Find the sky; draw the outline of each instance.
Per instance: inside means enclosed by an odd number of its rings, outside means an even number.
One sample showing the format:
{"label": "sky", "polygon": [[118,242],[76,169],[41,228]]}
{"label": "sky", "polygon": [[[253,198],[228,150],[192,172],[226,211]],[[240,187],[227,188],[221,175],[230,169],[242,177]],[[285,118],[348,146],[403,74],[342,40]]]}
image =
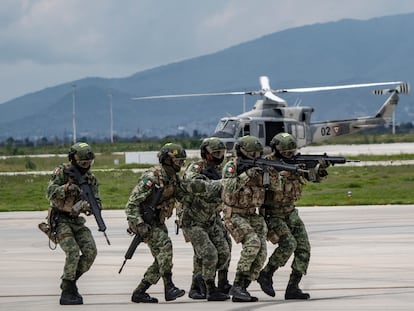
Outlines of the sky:
{"label": "sky", "polygon": [[300,26],[336,21],[346,18],[365,20],[370,18],[414,12],[414,0],[190,0],[0,0],[0,103],[49,87],[87,77],[98,77],[107,78],[126,77],[143,70],[211,53],[279,31]]}

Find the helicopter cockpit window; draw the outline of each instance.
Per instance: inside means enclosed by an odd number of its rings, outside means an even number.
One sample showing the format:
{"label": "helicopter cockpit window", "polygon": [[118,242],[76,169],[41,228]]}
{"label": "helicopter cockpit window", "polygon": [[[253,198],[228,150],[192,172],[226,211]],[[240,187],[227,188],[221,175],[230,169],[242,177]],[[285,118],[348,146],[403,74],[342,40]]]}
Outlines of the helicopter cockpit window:
{"label": "helicopter cockpit window", "polygon": [[238,123],[240,123],[236,120],[220,120],[216,128],[215,133],[217,136],[218,137],[224,137],[222,138],[229,137],[234,137],[236,133],[237,127],[238,129]]}

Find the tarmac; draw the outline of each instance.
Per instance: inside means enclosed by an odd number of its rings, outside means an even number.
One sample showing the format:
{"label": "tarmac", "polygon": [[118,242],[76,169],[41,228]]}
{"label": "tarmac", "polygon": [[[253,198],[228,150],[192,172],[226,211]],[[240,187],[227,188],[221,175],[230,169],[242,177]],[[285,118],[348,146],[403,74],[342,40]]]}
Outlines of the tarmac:
{"label": "tarmac", "polygon": [[[275,273],[274,282],[276,297],[270,297],[262,292],[257,282],[253,282],[248,289],[251,294],[258,297],[259,301],[254,303],[212,302],[190,299],[187,294],[191,283],[192,265],[192,246],[184,241],[182,233],[175,234],[174,217],[167,222],[173,243],[174,255],[173,280],[177,286],[186,290],[186,295],[171,302],[164,301],[162,280],[147,291],[159,300],[158,304],[136,304],[131,302],[131,294],[153,259],[145,244],[140,244],[132,259],[128,260],[120,275],[118,271],[124,259],[124,255],[132,238],[126,234],[126,222],[124,210],[104,210],[103,215],[111,245],[107,244],[102,232],[98,231],[93,216],[88,217],[87,223],[94,235],[98,249],[98,256],[92,268],[78,282],[79,291],[83,295],[84,305],[76,306],[59,306],[60,291],[59,286],[64,260],[62,249],[49,250],[47,237],[36,226],[45,219],[46,212],[10,212],[0,213],[0,239],[1,243],[0,270],[0,310],[101,310],[181,310],[261,310],[414,310],[414,205],[387,205],[383,206],[360,206],[300,207],[299,212],[307,227],[312,248],[312,255],[308,272],[301,282],[302,289],[311,295],[311,300],[284,300],[284,291],[289,277],[291,261]],[[240,245],[234,243],[230,271],[230,281],[232,282],[240,251]],[[276,246],[268,243],[268,256]]]}

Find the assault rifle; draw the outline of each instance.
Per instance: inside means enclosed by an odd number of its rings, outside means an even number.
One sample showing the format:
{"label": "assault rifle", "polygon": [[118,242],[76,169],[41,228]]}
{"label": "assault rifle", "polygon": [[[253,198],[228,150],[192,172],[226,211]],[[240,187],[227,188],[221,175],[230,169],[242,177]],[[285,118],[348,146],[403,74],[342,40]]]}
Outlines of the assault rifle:
{"label": "assault rifle", "polygon": [[109,246],[110,242],[105,232],[106,230],[106,226],[102,217],[101,212],[101,207],[96,198],[92,190],[90,185],[86,179],[82,175],[76,166],[73,165],[65,169],[65,173],[66,173],[76,181],[79,186],[81,190],[81,196],[82,200],[86,200],[90,206],[91,212],[94,216],[98,226],[98,230],[104,233],[104,235]]}
{"label": "assault rifle", "polygon": [[263,177],[263,183],[265,187],[269,186],[270,182],[269,173],[270,166],[278,171],[288,171],[297,174],[307,173],[308,171],[296,165],[290,163],[286,163],[278,159],[273,160],[260,158],[250,159],[241,158],[238,160],[237,167],[239,172],[242,172],[252,167],[258,167],[262,168],[264,172]]}
{"label": "assault rifle", "polygon": [[[142,204],[140,207],[142,217],[145,223],[150,224],[148,225],[153,225],[155,221],[157,216],[159,216],[156,207],[162,196],[164,188],[159,186],[160,185],[155,184],[153,190],[151,204],[147,205]],[[140,243],[143,242],[143,239],[139,233],[135,233],[134,237],[127,251],[124,256],[124,260],[122,265],[118,273],[120,274],[127,260],[131,259],[137,248]],[[126,232],[131,233],[128,228]]]}
{"label": "assault rifle", "polygon": [[[132,257],[136,250],[138,246],[143,240],[140,234],[138,233],[136,233],[124,257],[125,258],[123,263],[118,273],[120,274],[121,273],[123,268],[126,263],[127,260],[132,258]],[[127,232],[130,233],[129,229],[128,228]]]}
{"label": "assault rifle", "polygon": [[333,156],[328,156],[326,153],[318,155],[309,154],[307,155],[302,155],[300,153],[290,158],[284,158],[282,161],[289,164],[298,165],[308,170],[308,177],[310,181],[317,181],[317,164],[323,164],[327,167],[331,165],[340,164],[344,164],[348,162],[359,162],[359,160],[347,160],[343,157]]}

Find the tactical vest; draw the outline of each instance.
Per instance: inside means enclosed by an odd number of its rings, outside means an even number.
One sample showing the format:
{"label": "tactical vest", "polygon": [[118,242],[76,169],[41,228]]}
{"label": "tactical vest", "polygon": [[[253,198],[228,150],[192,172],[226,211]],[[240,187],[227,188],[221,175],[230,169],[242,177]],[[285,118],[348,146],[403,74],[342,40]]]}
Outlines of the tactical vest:
{"label": "tactical vest", "polygon": [[175,178],[166,185],[164,181],[160,167],[156,167],[150,170],[154,175],[159,185],[164,188],[162,196],[159,202],[156,207],[159,209],[160,213],[159,219],[160,223],[164,223],[166,219],[170,218],[172,215],[176,200],[174,192],[175,188],[177,185],[177,179]]}
{"label": "tactical vest", "polygon": [[[80,197],[80,193],[76,193],[66,192],[65,190],[65,198],[63,199],[52,199],[53,206],[54,205],[60,210],[69,213],[73,212],[72,211],[72,207],[75,203],[81,199]],[[64,177],[64,184],[68,185],[71,184],[77,184],[77,182],[71,177],[63,173],[64,174],[63,179]],[[84,177],[86,181],[90,184],[92,183],[92,178],[93,180],[92,174],[88,173],[86,173]],[[71,166],[71,164],[64,164],[61,166],[62,172]]]}
{"label": "tactical vest", "polygon": [[294,203],[301,197],[302,190],[302,186],[304,182],[301,177],[291,173],[287,172],[279,172],[279,183],[277,189],[268,190],[266,193],[265,205],[275,208],[285,208],[294,207]]}
{"label": "tactical vest", "polygon": [[[263,204],[265,195],[265,190],[263,186],[263,176],[257,176],[249,180],[245,186],[236,192],[230,193],[224,193],[223,200],[226,205],[231,207],[233,212],[240,213],[249,213],[249,211],[261,206]],[[247,210],[244,212],[241,210]]]}

